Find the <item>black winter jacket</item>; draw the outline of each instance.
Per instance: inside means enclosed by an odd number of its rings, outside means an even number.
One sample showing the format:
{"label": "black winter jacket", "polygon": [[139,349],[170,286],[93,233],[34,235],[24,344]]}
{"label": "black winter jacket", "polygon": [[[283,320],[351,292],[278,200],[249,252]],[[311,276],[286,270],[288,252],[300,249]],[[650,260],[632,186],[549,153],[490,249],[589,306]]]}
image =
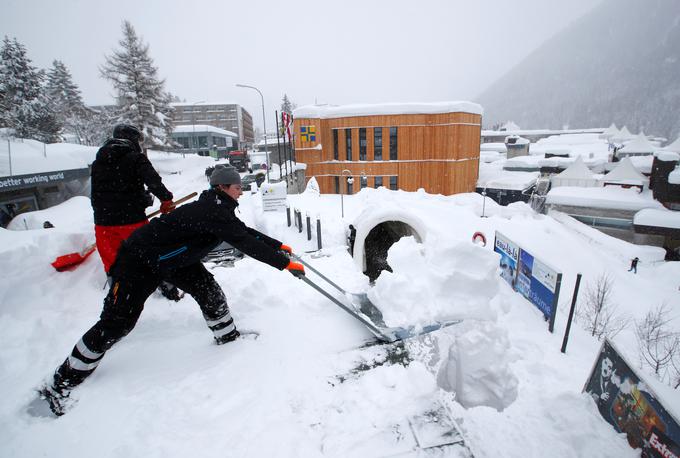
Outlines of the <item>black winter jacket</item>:
{"label": "black winter jacket", "polygon": [[[210,251],[223,241],[227,242],[251,257],[281,270],[289,264],[289,258],[279,252],[281,242],[248,227],[236,217],[235,212],[238,202],[228,196],[219,194],[214,190],[207,190],[202,193],[197,201],[179,207],[170,213],[154,219],[148,224],[136,230],[123,244],[118,259],[131,256],[143,264],[154,273],[162,275],[175,269],[199,262]],[[120,263],[129,265],[129,258]],[[125,276],[126,272],[119,272],[115,274]]]}
{"label": "black winter jacket", "polygon": [[130,141],[122,139],[109,139],[99,150],[92,165],[91,176],[91,202],[94,212],[94,221],[96,225],[107,226],[114,226],[131,224],[140,222],[146,219],[145,209],[148,205],[144,185],[162,201],[174,199],[172,193],[164,186],[160,177],[146,156],[136,150]]}

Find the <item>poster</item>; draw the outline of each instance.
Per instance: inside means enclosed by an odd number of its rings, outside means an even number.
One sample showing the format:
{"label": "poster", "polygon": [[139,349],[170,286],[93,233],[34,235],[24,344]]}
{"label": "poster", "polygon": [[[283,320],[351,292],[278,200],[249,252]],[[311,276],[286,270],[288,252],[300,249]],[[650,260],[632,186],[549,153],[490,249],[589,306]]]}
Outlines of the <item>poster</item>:
{"label": "poster", "polygon": [[605,340],[595,365],[584,389],[595,401],[602,417],[614,427],[616,431],[626,433],[630,447],[643,449],[642,457],[662,457],[676,456],[680,442],[680,425],[666,410],[647,384],[633,370],[608,340]]}
{"label": "poster", "polygon": [[557,287],[558,272],[548,266],[523,249],[520,249],[519,262],[516,285],[516,290],[528,300],[538,307],[548,320],[554,315],[555,298]]}
{"label": "poster", "polygon": [[519,247],[512,241],[501,234],[500,232],[496,231],[495,236],[495,240],[494,251],[501,255],[500,263],[501,273],[501,277],[505,279],[511,286],[515,287],[515,282],[519,252]]}

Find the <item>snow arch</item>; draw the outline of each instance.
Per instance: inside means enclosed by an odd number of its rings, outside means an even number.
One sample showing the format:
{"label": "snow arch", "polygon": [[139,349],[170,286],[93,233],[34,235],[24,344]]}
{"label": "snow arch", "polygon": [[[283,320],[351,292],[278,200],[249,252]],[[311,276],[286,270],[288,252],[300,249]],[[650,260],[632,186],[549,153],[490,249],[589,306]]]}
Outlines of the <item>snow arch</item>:
{"label": "snow arch", "polygon": [[413,236],[420,244],[426,239],[427,233],[426,226],[421,219],[411,213],[394,206],[387,206],[381,205],[380,207],[372,206],[364,210],[354,221],[355,235],[353,247],[353,257],[356,264],[362,271],[368,274],[372,282],[380,271],[389,267],[386,262],[387,252],[390,246],[404,236]]}

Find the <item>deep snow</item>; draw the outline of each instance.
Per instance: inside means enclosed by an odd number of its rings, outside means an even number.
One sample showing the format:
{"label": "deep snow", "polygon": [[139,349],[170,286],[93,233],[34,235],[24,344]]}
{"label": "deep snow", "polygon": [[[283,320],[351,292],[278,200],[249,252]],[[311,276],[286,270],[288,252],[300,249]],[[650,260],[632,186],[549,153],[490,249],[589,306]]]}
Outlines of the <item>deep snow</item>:
{"label": "deep snow", "polygon": [[[457,421],[474,456],[626,457],[639,455],[600,416],[590,397],[581,393],[601,344],[574,325],[566,354],[559,353],[576,272],[584,274],[583,287],[607,271],[615,280],[614,298],[623,312],[638,320],[652,307],[666,301],[675,311],[674,329],[680,328],[677,312],[680,302],[680,264],[659,262],[659,250],[613,239],[560,214],[538,215],[523,203],[500,207],[476,194],[444,196],[389,191],[383,188],[344,197],[344,221],[340,215],[341,196],[310,193],[288,196],[291,206],[322,220],[323,256],[303,258],[352,292],[368,291],[391,323],[425,323],[434,318],[465,316],[463,323],[406,343],[408,364],[394,362],[395,350],[388,346],[359,347],[372,336],[361,324],[293,276],[247,258],[230,268],[216,267],[212,270],[226,294],[238,327],[260,331],[260,337],[216,347],[196,305],[189,296],[177,304],[152,295],[135,330],[109,352],[95,374],[74,392],[77,403],[72,411],[57,420],[31,418],[24,412],[36,386],[60,364],[83,332],[97,319],[105,293],[103,268],[96,254],[73,272],[56,273],[49,264],[58,255],[80,248],[93,239],[89,201],[80,197],[39,213],[21,215],[11,230],[0,230],[0,368],[0,448],[6,457],[64,456],[73,457],[167,456],[236,457],[418,456],[408,422],[433,410],[444,411]],[[429,232],[422,245],[407,237],[393,246],[388,257],[394,272],[381,275],[373,289],[345,248],[346,226],[368,208],[392,208],[412,214]],[[493,252],[493,230],[499,230],[565,274],[554,334],[550,334],[540,312],[516,293],[497,275],[498,258]],[[151,152],[150,158],[176,197],[206,188],[204,168],[215,163],[210,159]],[[259,193],[241,197],[240,217],[247,223],[292,246],[300,255],[317,244],[287,225],[284,213],[263,213]],[[635,342],[631,328],[614,339],[631,362],[638,363]],[[654,384],[677,417],[680,407],[678,392]],[[471,242],[473,232],[483,231],[490,242],[484,248]],[[637,276],[626,272],[631,258],[637,255],[642,261]],[[44,219],[54,222],[56,229],[41,229]],[[449,457],[462,449],[449,449]]]}

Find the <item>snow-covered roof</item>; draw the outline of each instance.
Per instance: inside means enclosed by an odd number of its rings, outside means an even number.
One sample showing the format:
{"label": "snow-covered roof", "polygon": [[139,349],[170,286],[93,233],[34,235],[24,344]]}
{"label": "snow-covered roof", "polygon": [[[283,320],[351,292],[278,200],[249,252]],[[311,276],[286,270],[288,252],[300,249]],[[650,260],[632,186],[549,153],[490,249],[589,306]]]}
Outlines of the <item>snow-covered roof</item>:
{"label": "snow-covered roof", "polygon": [[637,225],[680,229],[680,212],[663,209],[653,209],[650,208],[641,210],[634,215],[634,224]]}
{"label": "snow-covered roof", "polygon": [[639,182],[643,183],[649,180],[637,170],[629,158],[626,157],[620,161],[618,165],[610,172],[605,175],[601,180],[605,182],[620,182],[635,183]]}
{"label": "snow-covered roof", "polygon": [[44,144],[38,141],[26,139],[22,141],[12,140],[8,143],[6,139],[0,141],[0,176],[10,176],[10,152],[8,145],[11,149],[11,167],[12,175],[21,175],[87,168],[94,161],[98,147],[64,143]]}
{"label": "snow-covered roof", "polygon": [[539,175],[539,172],[503,171],[505,170],[489,171],[484,173],[480,169],[480,175],[476,187],[494,189],[524,190],[534,185]]}
{"label": "snow-covered roof", "polygon": [[640,193],[635,189],[627,189],[619,187],[598,187],[594,188],[574,187],[565,186],[552,188],[545,199],[547,204],[565,205],[583,207],[610,209],[637,211],[647,208],[664,208],[658,201],[654,200],[650,191]]}
{"label": "snow-covered roof", "polygon": [[557,177],[565,179],[588,179],[593,178],[593,174],[587,166],[585,165],[581,156],[578,156],[574,162],[562,172],[556,175]]}
{"label": "snow-covered roof", "polygon": [[190,107],[194,106],[199,107],[209,106],[228,105],[238,105],[238,103],[231,101],[227,102],[202,102],[194,103],[178,102],[174,102],[169,105],[175,107],[181,106],[184,107]]}
{"label": "snow-covered roof", "polygon": [[523,137],[516,135],[510,135],[505,138],[505,144],[508,145],[525,145],[530,143],[530,140],[527,139]]}
{"label": "snow-covered roof", "polygon": [[652,154],[656,148],[655,146],[651,144],[644,134],[640,134],[616,153],[647,153]]}
{"label": "snow-covered roof", "polygon": [[233,137],[239,137],[236,133],[210,125],[202,125],[196,124],[194,125],[185,125],[177,126],[173,129],[173,133],[195,133],[206,132],[217,133]]}
{"label": "snow-covered roof", "polygon": [[338,106],[332,105],[309,105],[298,108],[293,111],[294,117],[298,119],[303,118],[321,118],[319,119],[362,116],[381,115],[418,114],[433,114],[457,112],[462,112],[483,115],[483,108],[478,104],[472,102],[462,101],[448,101],[446,102],[422,103],[396,103],[374,104],[355,104]]}
{"label": "snow-covered roof", "polygon": [[[680,161],[680,152],[676,152],[669,150],[656,150],[654,153],[654,157],[660,158],[659,159],[659,160],[664,161]],[[642,157],[637,157],[640,158]]]}
{"label": "snow-covered roof", "polygon": [[619,134],[620,132],[614,123],[612,123],[600,136],[600,138],[604,138],[608,139],[613,137]]}
{"label": "snow-covered roof", "polygon": [[678,137],[674,142],[662,148],[665,151],[670,151],[678,153],[680,153],[680,137]]}
{"label": "snow-covered roof", "polygon": [[625,125],[616,136],[612,136],[612,140],[619,143],[632,139],[634,136],[628,129]]}

